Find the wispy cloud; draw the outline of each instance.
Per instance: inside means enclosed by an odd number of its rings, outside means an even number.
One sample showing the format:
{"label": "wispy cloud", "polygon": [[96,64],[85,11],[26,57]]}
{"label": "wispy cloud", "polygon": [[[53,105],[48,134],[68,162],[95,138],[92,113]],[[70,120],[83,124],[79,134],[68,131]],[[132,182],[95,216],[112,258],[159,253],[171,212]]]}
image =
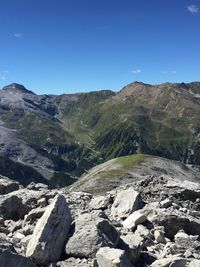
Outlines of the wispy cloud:
{"label": "wispy cloud", "polygon": [[14,33],[14,37],[19,38],[23,38],[23,33]]}
{"label": "wispy cloud", "polygon": [[5,80],[6,78],[7,77],[3,76],[2,75],[1,80]]}
{"label": "wispy cloud", "polygon": [[142,72],[141,69],[137,68],[139,69],[136,69],[132,70],[133,75],[134,74],[138,74]]}
{"label": "wispy cloud", "polygon": [[175,70],[171,71],[171,74],[177,74],[177,72],[178,71]]}
{"label": "wispy cloud", "polygon": [[199,12],[199,7],[196,5],[191,5],[187,6],[187,9],[190,13],[195,14]]}
{"label": "wispy cloud", "polygon": [[6,74],[9,74],[11,72],[8,70],[3,70],[2,72]]}
{"label": "wispy cloud", "polygon": [[166,71],[167,70],[161,72],[161,73],[166,75],[167,74],[173,74],[173,75],[177,74],[177,71],[176,70]]}

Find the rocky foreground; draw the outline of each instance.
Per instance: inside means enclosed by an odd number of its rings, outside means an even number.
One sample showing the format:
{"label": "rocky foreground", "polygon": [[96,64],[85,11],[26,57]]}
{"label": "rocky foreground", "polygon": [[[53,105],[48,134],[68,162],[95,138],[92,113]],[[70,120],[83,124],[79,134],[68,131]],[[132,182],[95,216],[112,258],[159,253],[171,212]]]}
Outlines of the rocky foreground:
{"label": "rocky foreground", "polygon": [[200,184],[187,181],[181,182],[167,176],[154,177],[149,175],[146,179],[118,188],[100,196],[82,192],[69,192],[67,188],[59,190],[49,190],[46,185],[31,183],[25,188],[5,177],[0,177],[0,267],[34,267],[38,266],[53,267],[145,267],[196,267],[200,266]]}

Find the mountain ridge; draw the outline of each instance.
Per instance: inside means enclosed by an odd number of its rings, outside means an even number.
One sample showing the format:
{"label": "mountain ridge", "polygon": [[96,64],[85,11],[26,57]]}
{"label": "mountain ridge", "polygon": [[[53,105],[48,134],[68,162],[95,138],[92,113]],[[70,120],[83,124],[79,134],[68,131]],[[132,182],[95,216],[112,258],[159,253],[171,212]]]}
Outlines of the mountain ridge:
{"label": "mountain ridge", "polygon": [[[165,83],[158,85],[151,85],[138,82],[134,82],[124,87],[118,93],[108,90],[69,94],[55,95],[37,95],[23,86],[15,83],[7,86],[0,90],[0,155],[15,161],[19,159],[21,163],[27,165],[40,173],[43,177],[60,185],[68,184],[74,181],[74,177],[78,177],[84,172],[95,165],[116,157],[140,153],[153,155],[181,161],[187,163],[200,165],[200,121],[199,117],[200,107],[200,82],[186,83]],[[20,143],[22,147],[26,147],[26,157],[22,150],[17,149],[17,155],[14,143]],[[42,156],[45,160],[45,165],[38,166]],[[9,133],[5,141],[5,130]]]}

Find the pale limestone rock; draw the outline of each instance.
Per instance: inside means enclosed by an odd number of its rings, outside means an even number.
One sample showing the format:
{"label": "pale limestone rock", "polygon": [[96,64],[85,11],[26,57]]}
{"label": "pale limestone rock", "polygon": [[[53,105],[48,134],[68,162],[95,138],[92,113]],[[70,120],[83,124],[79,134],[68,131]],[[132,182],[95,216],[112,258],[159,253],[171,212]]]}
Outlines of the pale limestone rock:
{"label": "pale limestone rock", "polygon": [[139,193],[133,189],[132,188],[128,188],[130,189],[124,190],[118,193],[113,204],[111,208],[111,216],[115,219],[119,219],[126,218],[133,212],[140,208],[142,204],[142,201]]}
{"label": "pale limestone rock", "polygon": [[90,201],[89,206],[90,209],[93,210],[106,209],[108,207],[110,200],[110,196],[99,196],[95,197]]}
{"label": "pale limestone rock", "polygon": [[104,248],[100,248],[96,255],[97,263],[98,263],[98,267],[132,267],[132,265],[127,257],[126,258],[125,251],[119,249],[115,249],[107,247],[102,247]]}
{"label": "pale limestone rock", "polygon": [[146,215],[144,214],[139,210],[134,212],[126,219],[126,220],[122,222],[124,223],[122,223],[124,228],[131,229],[133,229],[138,225],[146,221]]}
{"label": "pale limestone rock", "polygon": [[166,244],[166,241],[163,231],[159,230],[155,230],[154,232],[154,236],[155,240],[157,243],[161,243]]}
{"label": "pale limestone rock", "polygon": [[34,262],[39,265],[44,265],[53,262],[58,261],[62,252],[69,230],[71,223],[71,216],[70,212],[66,203],[65,197],[62,195],[58,195],[52,203],[52,204],[47,207],[45,212],[42,216],[37,223],[35,228],[31,239],[27,246],[26,256],[33,259]]}

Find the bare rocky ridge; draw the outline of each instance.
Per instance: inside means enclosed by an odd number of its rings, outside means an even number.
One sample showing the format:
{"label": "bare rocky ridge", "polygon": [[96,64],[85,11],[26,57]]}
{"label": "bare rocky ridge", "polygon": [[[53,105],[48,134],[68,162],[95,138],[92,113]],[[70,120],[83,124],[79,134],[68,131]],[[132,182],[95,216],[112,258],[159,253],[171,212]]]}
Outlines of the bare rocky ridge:
{"label": "bare rocky ridge", "polygon": [[200,266],[200,184],[185,180],[181,181],[165,175],[149,176],[144,179],[126,184],[104,194],[98,196],[83,192],[73,192],[65,188],[58,190],[51,190],[45,185],[32,183],[26,189],[5,177],[1,177],[0,181],[2,190],[0,200],[0,266],[7,267],[42,267],[135,267],[191,267]]}

